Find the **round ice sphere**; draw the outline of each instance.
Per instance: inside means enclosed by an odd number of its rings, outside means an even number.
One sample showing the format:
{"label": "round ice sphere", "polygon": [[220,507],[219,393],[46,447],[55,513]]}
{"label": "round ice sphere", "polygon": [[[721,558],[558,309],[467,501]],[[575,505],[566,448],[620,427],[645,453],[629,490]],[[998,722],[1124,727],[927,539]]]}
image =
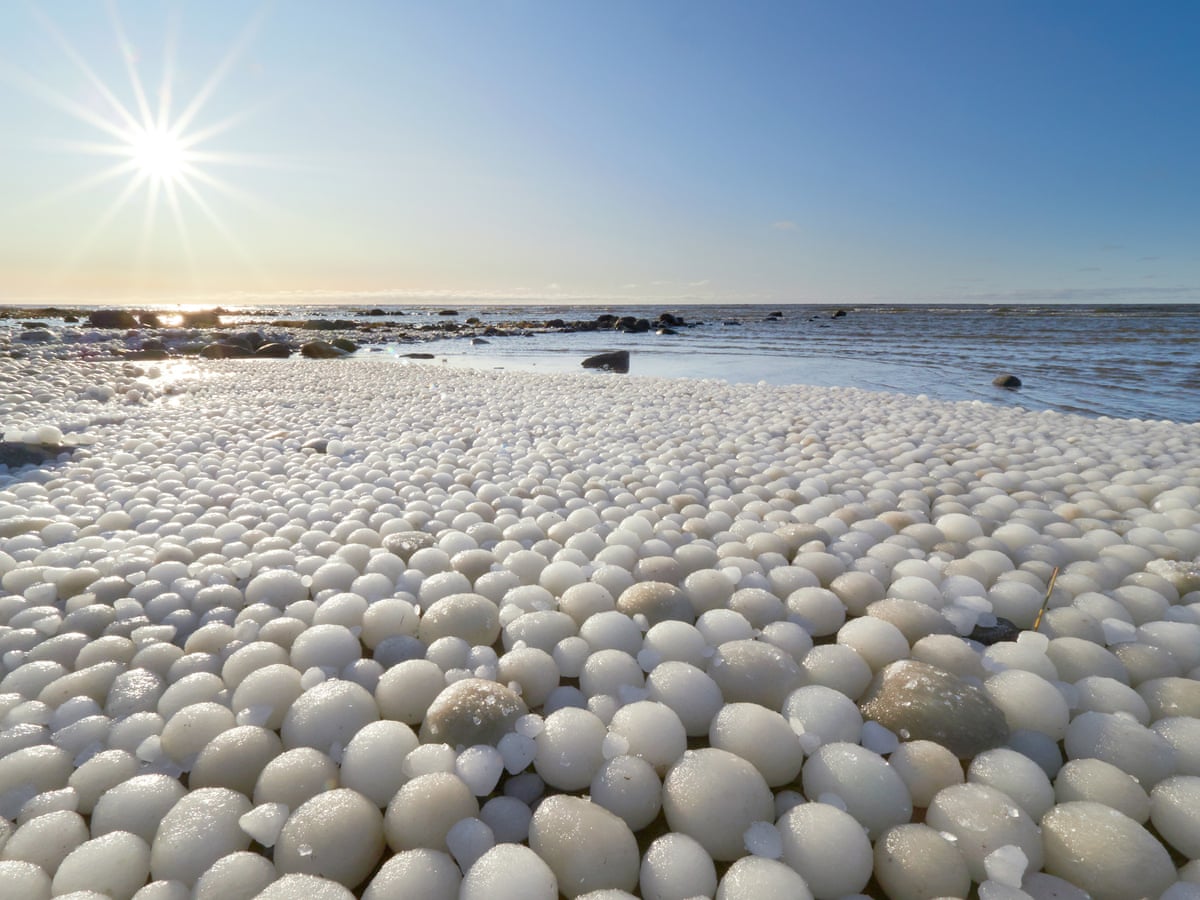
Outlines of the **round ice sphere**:
{"label": "round ice sphere", "polygon": [[[300,672],[286,664],[273,664],[249,673],[233,692],[232,708],[242,724],[256,724],[272,730],[279,729],[291,705],[303,691]],[[244,721],[248,716],[255,721]]]}
{"label": "round ice sphere", "polygon": [[1089,801],[1103,804],[1116,809],[1140,824],[1144,824],[1150,817],[1150,799],[1146,792],[1133,777],[1110,763],[1095,758],[1082,758],[1069,761],[1059,771],[1054,782],[1055,797],[1058,803],[1077,801]]}
{"label": "round ice sphere", "polygon": [[1064,746],[1069,759],[1096,758],[1108,762],[1135,778],[1145,788],[1149,789],[1163,779],[1175,773],[1176,753],[1173,747],[1156,733],[1142,726],[1132,719],[1114,714],[1086,712],[1075,717],[1066,732]]}
{"label": "round ice sphere", "polygon": [[683,725],[678,716],[670,707],[655,701],[642,701],[626,705],[617,710],[609,724],[609,733],[623,737],[626,746],[625,753],[646,759],[661,776],[682,756],[687,748],[687,739]]}
{"label": "round ice sphere", "polygon": [[640,581],[626,588],[617,599],[617,610],[629,617],[641,615],[652,625],[665,621],[674,620],[690,623],[695,620],[695,610],[687,594],[673,585],[662,581]]}
{"label": "round ice sphere", "polygon": [[869,837],[876,839],[884,830],[908,821],[912,813],[911,796],[904,782],[882,757],[856,744],[837,742],[825,744],[805,763],[803,773],[804,792],[810,799],[832,794],[839,798],[845,809],[867,829]]}
{"label": "round ice sphere", "polygon": [[796,805],[779,819],[777,826],[783,841],[783,861],[801,876],[816,900],[833,900],[861,891],[871,877],[873,864],[871,844],[861,824],[845,811],[826,803],[813,802]]}
{"label": "round ice sphere", "polygon": [[498,680],[502,683],[511,686],[514,681],[520,686],[520,696],[529,708],[537,708],[544,704],[552,691],[559,685],[560,677],[559,669],[552,656],[544,651],[530,647],[508,651],[499,659],[498,670]]}
{"label": "round ice sphere", "polygon": [[[444,742],[456,746],[471,746],[477,744],[495,744],[514,727],[517,720],[528,712],[528,708],[517,694],[500,684],[476,678],[468,678],[453,683],[440,692],[431,704],[420,730],[421,742]],[[386,672],[380,686],[387,677]]]}
{"label": "round ice sphere", "polygon": [[427,608],[421,618],[418,636],[427,645],[442,637],[451,636],[463,639],[472,645],[491,646],[499,636],[500,628],[497,606],[485,597],[474,593],[454,593],[439,599]]}
{"label": "round ice sphere", "polygon": [[284,718],[281,730],[283,745],[290,749],[304,746],[328,752],[335,748],[337,756],[360,729],[380,718],[379,709],[371,693],[357,683],[336,679],[331,679],[320,683],[304,692],[291,706]]}
{"label": "round ice sphere", "polygon": [[1046,871],[1082,888],[1097,900],[1133,900],[1144,897],[1157,897],[1176,880],[1176,872],[1168,853],[1154,837],[1139,824],[1111,807],[1085,801],[1059,804],[1042,819]]}
{"label": "round ice sphere", "polygon": [[479,818],[491,829],[497,843],[521,843],[527,840],[529,824],[532,812],[527,804],[513,796],[495,796],[486,802],[480,810]]}
{"label": "round ice sphere", "polygon": [[275,866],[267,858],[250,851],[239,851],[223,857],[198,879],[193,894],[195,900],[251,900],[278,878]]}
{"label": "round ice sphere", "polygon": [[766,896],[791,898],[795,900],[813,900],[807,885],[798,873],[787,865],[776,860],[757,856],[748,856],[735,861],[726,872],[718,884],[715,900],[754,900]]}
{"label": "round ice sphere", "polygon": [[762,776],[749,762],[729,752],[714,747],[686,752],[667,774],[663,788],[663,811],[672,830],[682,832],[696,839],[714,859],[721,861],[733,860],[745,854],[744,833],[755,821],[771,821],[774,810],[773,796]]}
{"label": "round ice sphere", "polygon": [[635,657],[641,649],[643,640],[642,631],[632,618],[620,612],[613,610],[595,614],[582,623],[579,630],[579,637],[586,641],[591,651],[610,650],[618,650]]}
{"label": "round ice sphere", "polygon": [[535,812],[530,825],[529,846],[552,870],[557,879],[559,891],[570,899],[596,889],[613,888],[631,891],[637,884],[639,873],[639,854],[636,838],[623,820],[597,804],[572,796],[556,795],[544,799]]}
{"label": "round ice sphere", "polygon": [[1162,780],[1151,790],[1151,820],[1157,832],[1176,850],[1189,859],[1200,859],[1200,776],[1178,775]]}
{"label": "round ice sphere", "polygon": [[345,626],[334,624],[313,625],[297,637],[291,646],[290,661],[292,666],[302,672],[314,667],[338,671],[361,657],[361,647],[358,637]]}
{"label": "round ice sphere", "polygon": [[916,740],[903,743],[889,756],[889,764],[907,785],[915,807],[926,808],[938,792],[944,788],[964,781],[962,766],[958,758],[945,747],[932,741]]}
{"label": "round ice sphere", "polygon": [[1178,774],[1200,775],[1200,718],[1173,716],[1156,721],[1151,729],[1161,737],[1176,751],[1176,769]]}
{"label": "round ice sphere", "polygon": [[397,853],[385,862],[363,893],[363,900],[386,900],[390,898],[407,896],[424,900],[458,900],[462,875],[457,865],[446,852],[423,848],[418,848]]}
{"label": "round ice sphere", "polygon": [[218,703],[206,702],[189,705],[168,719],[161,736],[161,746],[164,753],[171,759],[186,769],[190,769],[197,756],[205,746],[223,732],[233,728],[235,724],[234,714],[226,707]]}
{"label": "round ice sphere", "polygon": [[1140,694],[1132,688],[1112,678],[1097,676],[1091,676],[1078,679],[1074,684],[1078,697],[1075,707],[1080,712],[1127,713],[1143,725],[1148,725],[1150,721],[1150,709]]}
{"label": "round ice sphere", "polygon": [[1062,740],[1066,733],[1070,717],[1070,711],[1066,700],[1054,685],[1034,673],[1016,669],[1009,669],[997,673],[988,678],[984,686],[989,698],[1003,711],[1010,730],[1026,729],[1041,732],[1056,740]]}
{"label": "round ice sphere", "polygon": [[22,748],[9,753],[0,759],[0,818],[15,819],[24,803],[37,794],[66,786],[73,769],[71,755],[59,747],[47,745],[39,745]]}
{"label": "round ice sphere", "polygon": [[776,787],[792,782],[799,774],[804,756],[798,736],[786,719],[780,714],[756,704],[736,703],[725,705],[713,720],[709,733],[710,745],[730,752],[748,761],[757,768],[769,786]]}
{"label": "round ice sphere", "polygon": [[360,884],[374,868],[381,856],[384,848],[383,817],[374,803],[356,791],[340,788],[318,794],[293,811],[283,828],[275,845],[273,858],[280,874],[297,872],[323,876],[351,888]]}
{"label": "round ice sphere", "polygon": [[200,787],[225,787],[250,796],[264,767],[283,751],[281,741],[274,732],[260,727],[247,725],[232,728],[219,734],[201,750],[189,774],[189,786],[194,789]]}
{"label": "round ice sphere", "polygon": [[528,847],[513,843],[501,843],[492,848],[477,859],[467,872],[461,884],[460,900],[558,900],[559,886],[555,873],[540,856]]}
{"label": "round ice sphere", "polygon": [[565,791],[581,790],[588,785],[604,761],[603,750],[606,729],[602,720],[589,711],[572,707],[567,707],[556,711],[545,719],[542,730],[535,737],[537,748],[534,764],[536,772],[549,785]]}
{"label": "round ice sphere", "polygon": [[36,864],[20,860],[0,859],[0,883],[12,896],[30,900],[50,900],[52,884],[49,875]]}
{"label": "round ice sphere", "polygon": [[998,847],[1014,845],[1024,852],[1033,871],[1042,868],[1043,854],[1038,825],[1005,794],[981,784],[963,784],[946,787],[934,797],[926,813],[926,824],[946,834],[953,835],[973,880],[981,882],[988,878],[983,862],[987,855]]}
{"label": "round ice sphere", "polygon": [[253,900],[294,900],[299,897],[309,900],[354,900],[354,896],[348,889],[334,881],[315,875],[293,873],[284,876],[271,884],[256,896]]}
{"label": "round ice sphere", "polygon": [[872,616],[865,616],[846,622],[837,632],[837,642],[852,648],[866,661],[873,671],[878,671],[889,663],[908,657],[910,650],[909,643],[898,627],[882,619]]}
{"label": "round ice sphere", "polygon": [[839,691],[819,685],[808,685],[792,692],[785,701],[782,712],[792,726],[799,734],[802,747],[810,754],[821,744],[840,741],[856,743],[861,735],[863,717],[855,703]]}
{"label": "round ice sphere", "polygon": [[337,786],[338,767],[328,755],[307,746],[285,751],[273,759],[263,768],[254,787],[253,800],[256,805],[267,803],[283,803],[293,810],[313,796]]}
{"label": "round ice sphere", "polygon": [[589,792],[591,800],[622,818],[633,832],[639,831],[654,821],[662,807],[662,785],[653,768],[642,758],[626,755],[619,755],[605,761],[592,779]]}
{"label": "round ice sphere", "polygon": [[162,819],[151,845],[151,874],[156,879],[173,879],[191,885],[222,856],[248,848],[251,839],[239,826],[238,819],[251,809],[250,801],[242,794],[222,788],[202,788],[186,793]]}
{"label": "round ice sphere", "polygon": [[15,830],[4,844],[2,854],[4,859],[20,860],[38,865],[44,872],[53,877],[61,864],[67,856],[89,838],[88,829],[82,817],[76,811],[60,810],[41,815],[22,824]]}
{"label": "round ice sphere", "polygon": [[807,653],[800,663],[807,685],[820,685],[837,691],[852,699],[857,699],[868,688],[873,676],[870,666],[852,647],[842,644],[822,644],[815,647]]}
{"label": "round ice sphere", "polygon": [[1036,822],[1055,804],[1055,793],[1048,777],[1041,767],[1027,756],[1007,748],[997,748],[978,755],[970,763],[967,775],[968,782],[983,784],[1005,793]]}
{"label": "round ice sphere", "polygon": [[340,778],[342,786],[355,790],[383,809],[406,780],[402,768],[403,758],[419,745],[418,738],[409,726],[397,721],[383,720],[367,725],[357,733],[346,747],[341,761]]}
{"label": "round ice sphere", "polygon": [[689,738],[707,734],[712,720],[724,703],[720,688],[710,676],[697,667],[685,662],[669,661],[658,664],[649,675],[646,682],[648,698],[665,704],[673,709],[679,717]]}
{"label": "round ice sphere", "polygon": [[399,790],[388,805],[383,824],[388,845],[396,851],[423,847],[436,850],[447,851],[446,836],[452,826],[463,818],[477,817],[479,813],[478,802],[466,784],[457,776],[446,773],[431,773],[413,778]]}
{"label": "round ice sphere", "polygon": [[758,640],[739,640],[724,643],[717,650],[708,664],[707,671],[720,688],[726,702],[751,702],[779,711],[789,694],[803,683],[803,675],[798,665],[790,655],[776,647]]}
{"label": "round ice sphere", "polygon": [[641,896],[647,900],[678,900],[699,896],[712,896],[718,884],[713,859],[698,842],[685,834],[671,833],[655,839],[648,848],[641,864],[639,881]]}
{"label": "round ice sphere", "polygon": [[114,786],[103,794],[96,803],[91,816],[91,832],[95,838],[115,831],[126,831],[137,835],[149,844],[153,841],[161,820],[186,795],[186,788],[177,780],[161,773],[135,776]]}
{"label": "round ice sphere", "polygon": [[966,897],[971,881],[966,864],[954,843],[929,826],[921,824],[903,824],[886,831],[874,845],[874,875],[890,900],[924,900],[935,897]]}
{"label": "round ice sphere", "polygon": [[586,696],[590,698],[599,695],[618,696],[630,689],[639,690],[644,687],[645,677],[642,669],[635,657],[621,650],[606,649],[594,652],[589,655],[579,676],[580,687]]}
{"label": "round ice sphere", "polygon": [[138,772],[139,762],[132,754],[122,750],[106,750],[97,754],[78,767],[71,775],[68,784],[78,792],[78,811],[85,815],[90,815],[101,795],[111,788],[135,776]]}

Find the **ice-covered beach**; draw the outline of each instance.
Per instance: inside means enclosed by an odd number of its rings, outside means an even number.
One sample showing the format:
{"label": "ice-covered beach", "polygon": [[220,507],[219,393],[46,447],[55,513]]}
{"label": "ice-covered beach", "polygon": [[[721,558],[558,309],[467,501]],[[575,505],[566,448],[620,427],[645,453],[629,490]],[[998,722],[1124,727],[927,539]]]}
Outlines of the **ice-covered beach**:
{"label": "ice-covered beach", "polygon": [[694,897],[1083,898],[1200,898],[1200,426],[1067,415],[854,390],[610,376],[480,372],[427,363],[278,360],[141,363],[0,359],[0,408],[7,447],[48,458],[0,471],[0,881],[6,896],[95,898]]}

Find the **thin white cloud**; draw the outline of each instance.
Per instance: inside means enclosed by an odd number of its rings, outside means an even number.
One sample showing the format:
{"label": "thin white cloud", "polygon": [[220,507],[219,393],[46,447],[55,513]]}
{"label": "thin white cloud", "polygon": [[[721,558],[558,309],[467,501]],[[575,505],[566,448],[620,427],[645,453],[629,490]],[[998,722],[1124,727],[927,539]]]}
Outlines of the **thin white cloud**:
{"label": "thin white cloud", "polygon": [[782,231],[795,231],[799,228],[798,223],[792,220],[778,220],[771,224],[771,229]]}

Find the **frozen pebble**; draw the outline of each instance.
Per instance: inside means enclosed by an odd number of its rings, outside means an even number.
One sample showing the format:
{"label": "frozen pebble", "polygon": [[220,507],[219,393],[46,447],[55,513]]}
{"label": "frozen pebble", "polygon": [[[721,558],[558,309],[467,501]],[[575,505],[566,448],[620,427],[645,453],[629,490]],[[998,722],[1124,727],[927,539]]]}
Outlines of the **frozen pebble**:
{"label": "frozen pebble", "polygon": [[849,813],[819,801],[796,806],[782,816],[777,824],[783,843],[783,861],[801,876],[816,900],[832,900],[860,892],[870,879],[873,868],[872,846],[862,826]]}
{"label": "frozen pebble", "polygon": [[274,863],[281,874],[300,873],[319,875],[351,888],[358,886],[374,868],[382,854],[384,845],[383,817],[375,804],[357,792],[343,787],[318,794],[294,810],[281,830],[274,848]]}
{"label": "frozen pebble", "polygon": [[747,760],[715,747],[687,752],[668,772],[663,785],[663,810],[670,828],[696,839],[716,861],[731,861],[745,854],[744,834],[752,823],[772,819],[774,808],[772,794],[761,774]]}
{"label": "frozen pebble", "polygon": [[927,900],[934,897],[966,897],[971,881],[966,864],[956,845],[933,828],[922,824],[904,824],[890,829],[881,836],[874,846],[874,875],[890,900]]}
{"label": "frozen pebble", "polygon": [[1042,820],[1046,871],[1078,886],[1098,900],[1123,900],[1160,895],[1177,880],[1175,869],[1167,852],[1157,840],[1139,824],[1111,807],[1087,801],[1076,801],[1057,805]]}
{"label": "frozen pebble", "polygon": [[[488,850],[471,865],[462,881],[461,892],[456,895],[461,900],[556,900],[559,895],[559,885],[554,871],[537,853],[521,844],[502,843]],[[422,892],[423,898],[440,896]],[[363,900],[373,900],[368,894]],[[410,887],[406,881],[404,888]]]}
{"label": "frozen pebble", "polygon": [[435,900],[458,900],[462,874],[452,858],[445,852],[422,848],[397,853],[386,860],[363,893],[364,900],[383,900],[390,897],[407,895]]}
{"label": "frozen pebble", "polygon": [[642,860],[639,879],[640,892],[644,900],[684,900],[691,897],[714,895],[717,885],[717,877],[713,859],[697,841],[685,835],[676,833],[662,836],[651,843]]}
{"label": "frozen pebble", "polygon": [[538,806],[530,825],[529,846],[549,867],[557,878],[559,891],[570,899],[602,887],[632,891],[638,882],[640,861],[636,839],[624,821],[597,804],[575,797],[559,795],[549,797]]}

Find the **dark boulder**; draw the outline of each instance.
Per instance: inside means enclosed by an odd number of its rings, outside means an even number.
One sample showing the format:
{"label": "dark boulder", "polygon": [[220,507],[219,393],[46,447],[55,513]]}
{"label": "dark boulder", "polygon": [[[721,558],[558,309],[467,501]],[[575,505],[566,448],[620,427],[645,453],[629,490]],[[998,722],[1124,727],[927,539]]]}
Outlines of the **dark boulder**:
{"label": "dark boulder", "polygon": [[770,313],[765,317],[769,320],[775,320],[783,318],[783,311],[774,311]]}
{"label": "dark boulder", "polygon": [[1016,641],[1022,631],[1014,622],[1002,617],[996,617],[995,623],[991,625],[976,625],[969,635],[970,639],[982,644],[989,646],[996,643]]}
{"label": "dark boulder", "polygon": [[269,342],[257,347],[254,353],[256,358],[289,358],[293,352],[291,347],[285,344],[277,342]]}
{"label": "dark boulder", "polygon": [[19,334],[17,340],[23,343],[30,344],[39,344],[54,343],[57,339],[53,333],[46,329],[33,329]]}
{"label": "dark boulder", "polygon": [[431,353],[421,352],[408,352],[410,353],[399,354],[403,357],[412,359],[427,360],[431,360],[435,358],[435,355]]}
{"label": "dark boulder", "polygon": [[137,314],[137,318],[142,326],[150,328],[161,328],[161,322],[158,314],[150,311],[142,311]]}
{"label": "dark boulder", "polygon": [[656,330],[656,335],[676,335],[679,333],[672,328],[668,327],[661,327]]}
{"label": "dark boulder", "polygon": [[189,328],[199,328],[218,327],[220,324],[220,314],[218,310],[199,310],[195,311],[185,312],[181,314],[181,326]]}
{"label": "dark boulder", "polygon": [[1009,373],[1005,373],[995,377],[992,383],[994,386],[1007,389],[1016,389],[1022,386],[1021,380],[1016,376]]}
{"label": "dark boulder", "polygon": [[138,327],[138,321],[130,311],[117,309],[102,309],[90,312],[88,316],[88,324],[96,328],[132,329]]}
{"label": "dark boulder", "polygon": [[483,338],[477,337],[471,339],[471,344],[477,346],[490,344],[491,342]]}
{"label": "dark boulder", "polygon": [[847,316],[847,311],[843,309],[838,309],[833,313],[832,318],[839,318]]}
{"label": "dark boulder", "polygon": [[229,359],[248,358],[254,356],[253,351],[238,343],[215,342],[206,345],[200,349],[199,356],[208,359]]}
{"label": "dark boulder", "polygon": [[80,321],[79,317],[73,314],[70,314],[63,316],[63,321],[66,323],[76,323]]}
{"label": "dark boulder", "polygon": [[476,316],[467,317],[466,324],[471,325],[477,325],[481,324],[481,319]]}
{"label": "dark boulder", "polygon": [[340,337],[335,339],[331,342],[334,347],[344,351],[347,353],[354,353],[359,349],[359,345],[346,338]]}
{"label": "dark boulder", "polygon": [[73,453],[75,448],[63,445],[53,444],[28,443],[20,441],[6,441],[0,440],[0,464],[13,468],[29,464],[39,465],[45,462],[57,459],[60,455]]}
{"label": "dark boulder", "polygon": [[457,310],[453,309],[443,309],[438,311],[437,315],[442,316],[456,316],[459,314]]}
{"label": "dark boulder", "polygon": [[312,341],[304,343],[301,347],[301,353],[305,358],[320,359],[338,359],[346,357],[348,353],[328,342],[324,341]]}
{"label": "dark boulder", "polygon": [[584,359],[581,363],[582,367],[601,369],[623,374],[629,372],[630,356],[629,350],[620,350],[602,353]]}
{"label": "dark boulder", "polygon": [[333,330],[338,327],[334,321],[326,319],[310,319],[303,322],[300,327],[307,330]]}
{"label": "dark boulder", "polygon": [[145,347],[138,349],[129,351],[123,355],[123,358],[132,361],[162,361],[172,358],[165,348]]}

